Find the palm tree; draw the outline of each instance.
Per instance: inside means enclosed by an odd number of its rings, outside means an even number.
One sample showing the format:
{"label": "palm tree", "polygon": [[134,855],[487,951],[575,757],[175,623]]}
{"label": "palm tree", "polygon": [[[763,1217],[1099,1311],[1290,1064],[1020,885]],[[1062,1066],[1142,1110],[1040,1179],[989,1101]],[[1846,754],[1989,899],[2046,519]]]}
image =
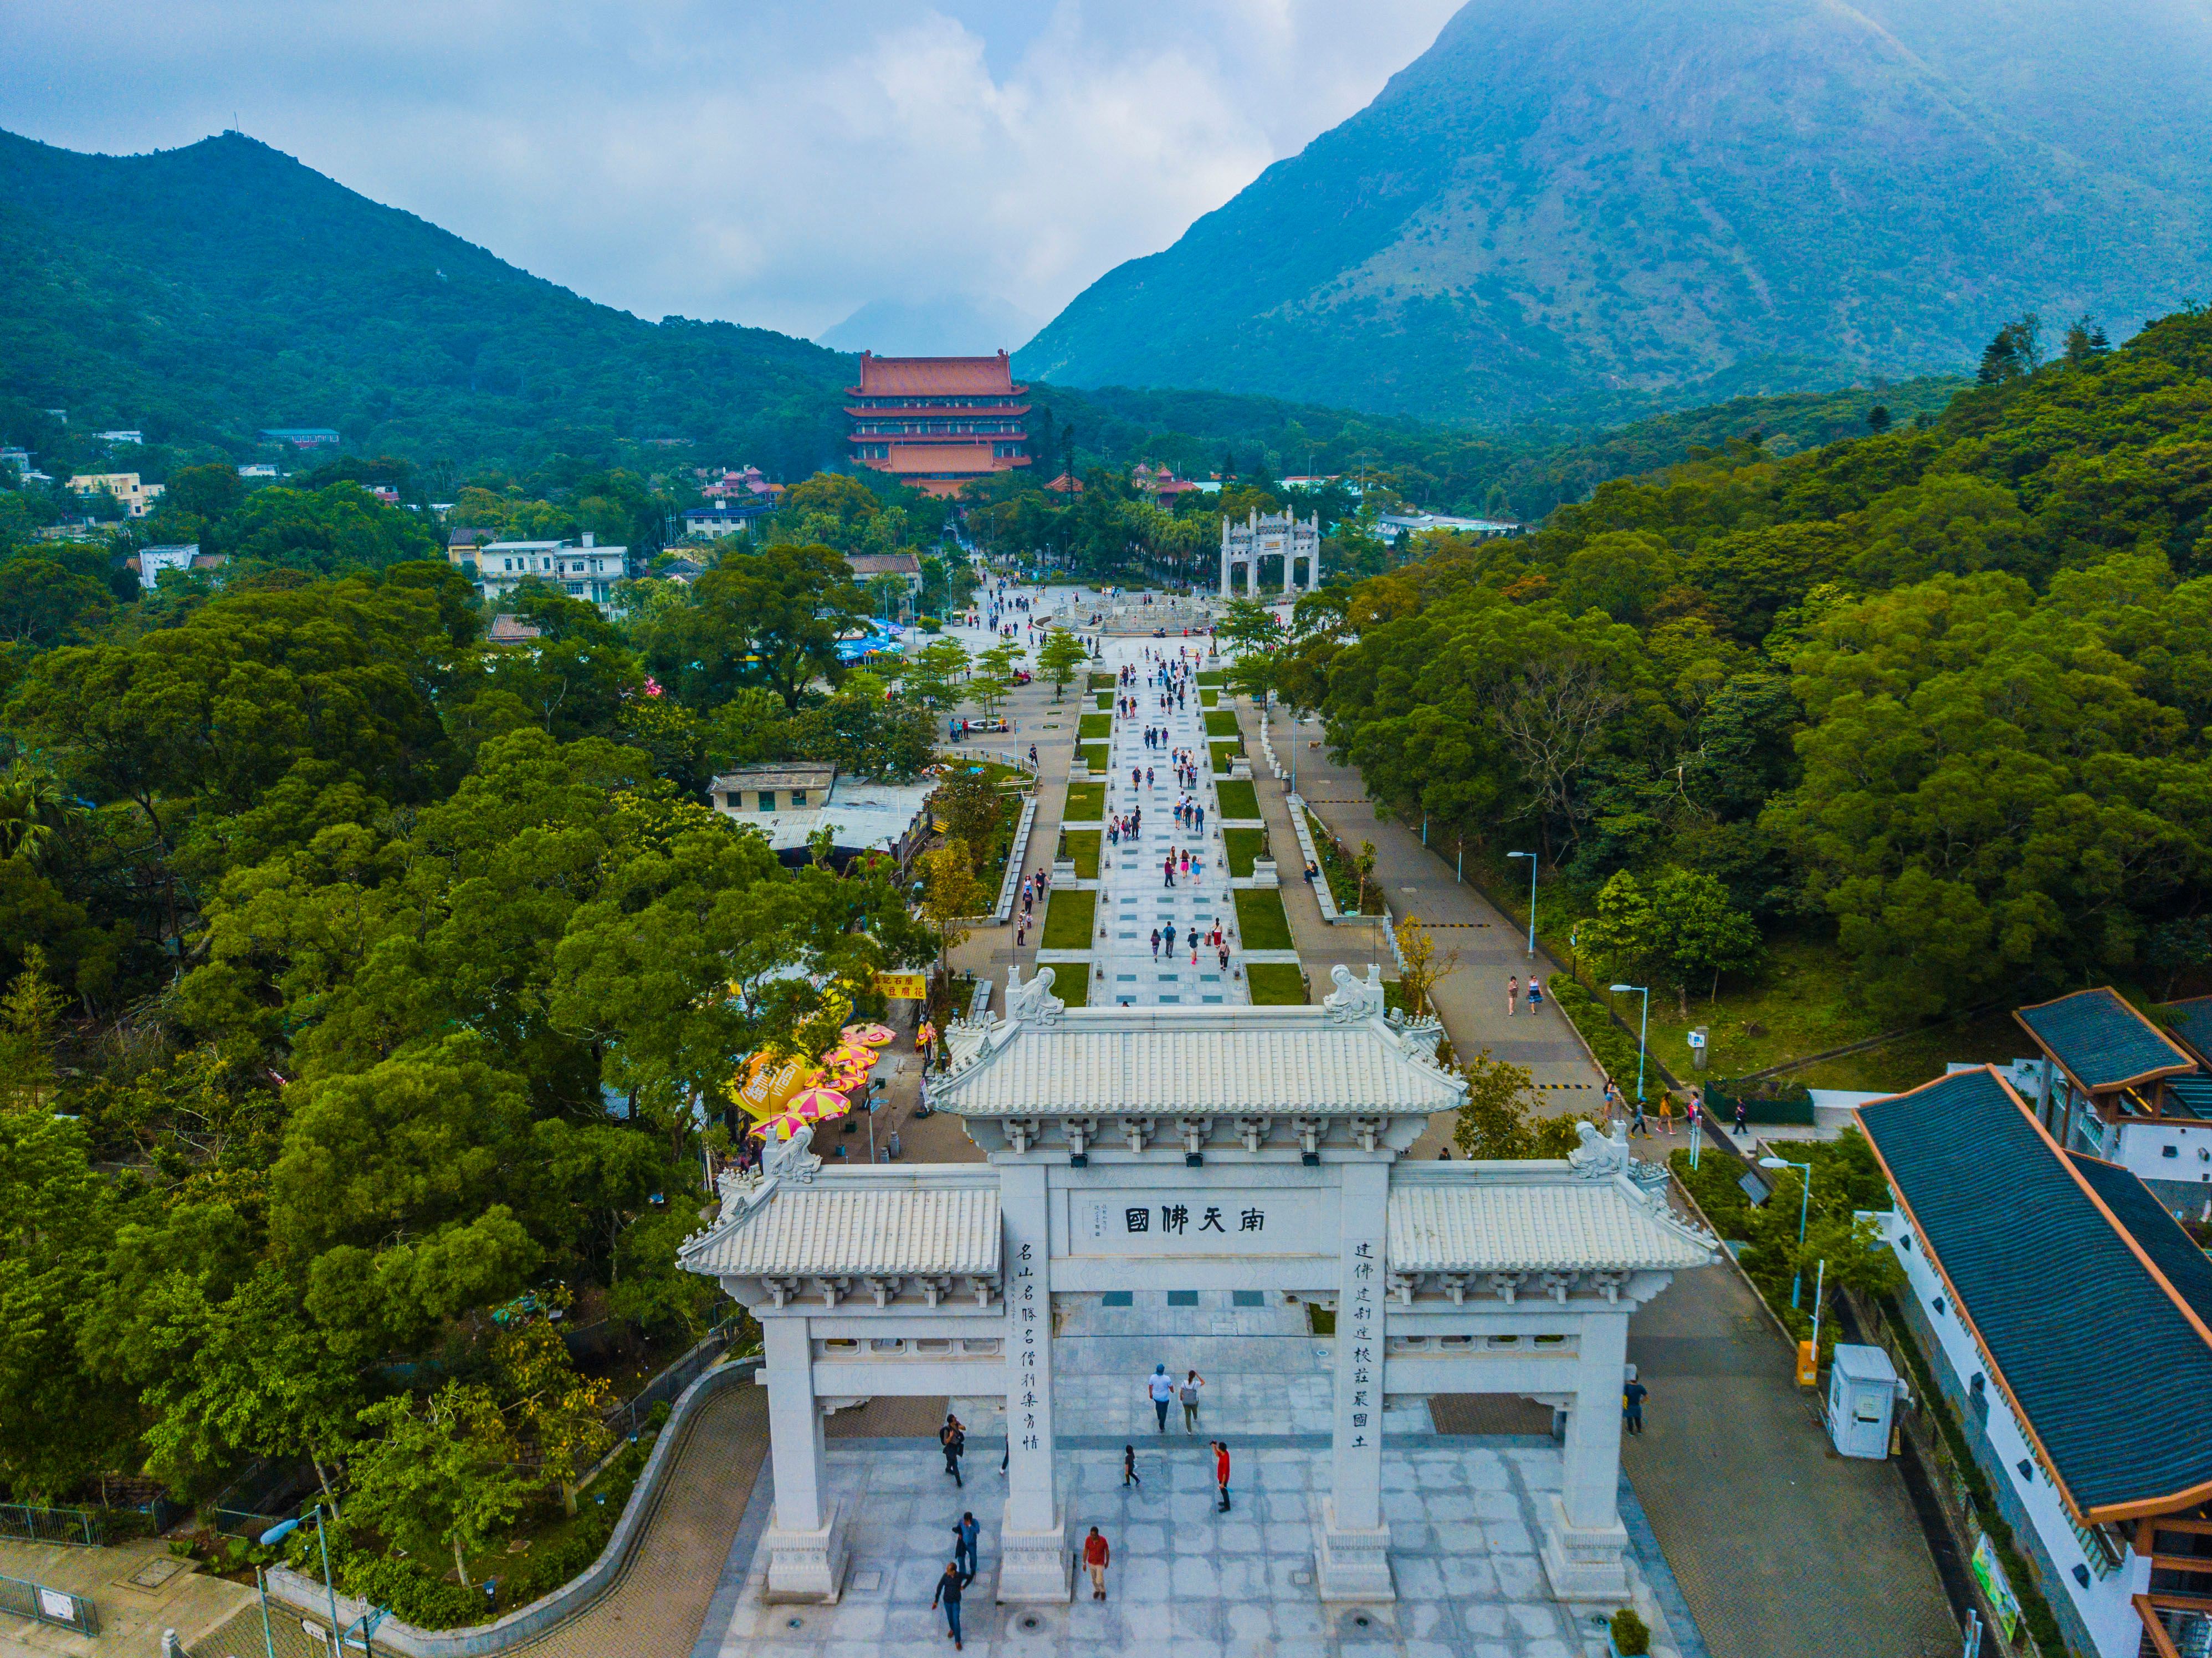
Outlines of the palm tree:
{"label": "palm tree", "polygon": [[34,861],[48,853],[60,828],[76,810],[52,774],[19,758],[0,777],[0,857],[19,856]]}

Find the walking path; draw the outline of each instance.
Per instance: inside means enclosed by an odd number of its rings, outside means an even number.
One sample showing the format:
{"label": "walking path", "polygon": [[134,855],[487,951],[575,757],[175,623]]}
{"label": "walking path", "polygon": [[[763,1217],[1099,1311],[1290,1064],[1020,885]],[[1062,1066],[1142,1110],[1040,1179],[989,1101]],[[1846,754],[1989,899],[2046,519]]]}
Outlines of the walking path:
{"label": "walking path", "polygon": [[[1249,1000],[1237,953],[1225,972],[1214,951],[1198,939],[1218,926],[1233,938],[1236,920],[1219,820],[1221,817],[1194,676],[1203,659],[1180,641],[1112,641],[1104,671],[1135,668],[1138,680],[1115,695],[1134,699],[1135,714],[1114,717],[1106,788],[1108,820],[1136,817],[1140,832],[1102,845],[1096,936],[1092,940],[1093,1004],[1147,1006],[1202,1004],[1243,1005]],[[1164,666],[1188,673],[1180,705],[1157,677]],[[1178,751],[1188,756],[1197,776],[1194,789],[1181,790],[1174,780]],[[1205,812],[1202,829],[1177,823],[1174,808],[1188,799]],[[1164,862],[1188,852],[1202,871],[1164,871]],[[1152,941],[1161,932],[1173,939],[1164,949]],[[1159,733],[1148,746],[1146,730]]]}

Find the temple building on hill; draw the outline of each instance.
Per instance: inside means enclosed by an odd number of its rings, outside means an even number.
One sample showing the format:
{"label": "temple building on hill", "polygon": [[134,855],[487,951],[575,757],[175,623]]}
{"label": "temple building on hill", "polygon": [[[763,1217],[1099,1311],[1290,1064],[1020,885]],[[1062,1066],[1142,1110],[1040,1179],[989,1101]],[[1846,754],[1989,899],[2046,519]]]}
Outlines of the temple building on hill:
{"label": "temple building on hill", "polygon": [[848,388],[852,459],[933,495],[951,495],[969,480],[1028,465],[1025,390],[1012,381],[1006,352],[987,357],[880,357],[863,352],[860,385]]}

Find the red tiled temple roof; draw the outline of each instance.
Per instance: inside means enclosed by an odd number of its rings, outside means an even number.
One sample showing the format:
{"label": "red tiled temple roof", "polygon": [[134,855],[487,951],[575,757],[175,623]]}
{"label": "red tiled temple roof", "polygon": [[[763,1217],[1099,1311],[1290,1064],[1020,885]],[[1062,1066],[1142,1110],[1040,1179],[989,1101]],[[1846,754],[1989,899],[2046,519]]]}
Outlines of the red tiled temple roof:
{"label": "red tiled temple roof", "polygon": [[1004,350],[988,357],[878,357],[866,352],[860,357],[860,385],[848,388],[848,395],[880,396],[1015,394],[1027,390],[1012,383],[1007,354]]}

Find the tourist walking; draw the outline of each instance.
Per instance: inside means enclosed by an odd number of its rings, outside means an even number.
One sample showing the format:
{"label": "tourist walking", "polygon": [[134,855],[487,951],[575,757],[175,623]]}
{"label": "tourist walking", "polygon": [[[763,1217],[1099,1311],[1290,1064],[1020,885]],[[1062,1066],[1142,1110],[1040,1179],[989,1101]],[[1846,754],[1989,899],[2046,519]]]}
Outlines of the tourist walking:
{"label": "tourist walking", "polygon": [[1123,1455],[1124,1467],[1124,1486],[1136,1485],[1141,1487],[1142,1481],[1136,1471],[1136,1460],[1133,1444],[1125,1444]]}
{"label": "tourist walking", "polygon": [[955,1564],[961,1567],[963,1576],[963,1585],[973,1581],[977,1573],[977,1550],[981,1527],[971,1511],[965,1511],[954,1527],[956,1546]]}
{"label": "tourist walking", "polygon": [[1212,1442],[1215,1458],[1215,1471],[1218,1492],[1218,1504],[1217,1512],[1229,1512],[1231,1507],[1230,1494],[1231,1458],[1225,1442],[1216,1441]]}
{"label": "tourist walking", "polygon": [[1735,1133],[1739,1135],[1745,1134],[1747,1127],[1747,1116],[1745,1103],[1740,1099],[1735,1102],[1734,1114],[1734,1126]]}
{"label": "tourist walking", "polygon": [[1517,975],[1509,976],[1508,990],[1506,999],[1506,1011],[1510,1017],[1516,1012],[1520,992],[1520,987]]}
{"label": "tourist walking", "polygon": [[1533,1016],[1540,1012],[1542,1002],[1542,989],[1540,979],[1532,974],[1528,988],[1528,1005],[1529,1014]]}
{"label": "tourist walking", "polygon": [[1665,1134],[1669,1138],[1674,1137],[1674,1112],[1671,1092],[1662,1095],[1660,1108],[1661,1125]]}
{"label": "tourist walking", "polygon": [[1624,1428],[1631,1435],[1640,1436],[1644,1429],[1644,1404],[1650,1390],[1639,1381],[1632,1379],[1626,1384],[1623,1392]]}
{"label": "tourist walking", "polygon": [[963,1585],[957,1561],[951,1562],[937,1582],[932,1603],[933,1608],[942,1606],[947,1619],[949,1637],[953,1640],[957,1650],[963,1649],[960,1605]]}
{"label": "tourist walking", "polygon": [[1652,1138],[1647,1121],[1644,1103],[1640,1098],[1635,1103],[1632,1121],[1629,1133],[1630,1139],[1639,1135],[1647,1139]]}
{"label": "tourist walking", "polygon": [[1146,1384],[1147,1392],[1155,1409],[1158,1432],[1164,1434],[1169,1406],[1174,1397],[1174,1385],[1163,1363],[1158,1365]]}
{"label": "tourist walking", "polygon": [[1187,1433],[1194,1433],[1198,1414],[1200,1394],[1205,1382],[1194,1368],[1188,1371],[1186,1379],[1178,1390],[1183,1412]]}
{"label": "tourist walking", "polygon": [[1609,1131],[1613,1122],[1618,1102],[1618,1091],[1613,1080],[1608,1077],[1604,1079],[1602,1097],[1603,1123]]}
{"label": "tourist walking", "polygon": [[939,1431],[940,1442],[945,1459],[945,1471],[955,1479],[957,1487],[965,1489],[959,1466],[959,1459],[964,1453],[964,1430],[956,1417],[949,1415],[945,1424]]}
{"label": "tourist walking", "polygon": [[1093,1600],[1106,1600],[1105,1575],[1110,1557],[1109,1545],[1097,1526],[1093,1524],[1083,1545],[1083,1557],[1093,1586]]}

